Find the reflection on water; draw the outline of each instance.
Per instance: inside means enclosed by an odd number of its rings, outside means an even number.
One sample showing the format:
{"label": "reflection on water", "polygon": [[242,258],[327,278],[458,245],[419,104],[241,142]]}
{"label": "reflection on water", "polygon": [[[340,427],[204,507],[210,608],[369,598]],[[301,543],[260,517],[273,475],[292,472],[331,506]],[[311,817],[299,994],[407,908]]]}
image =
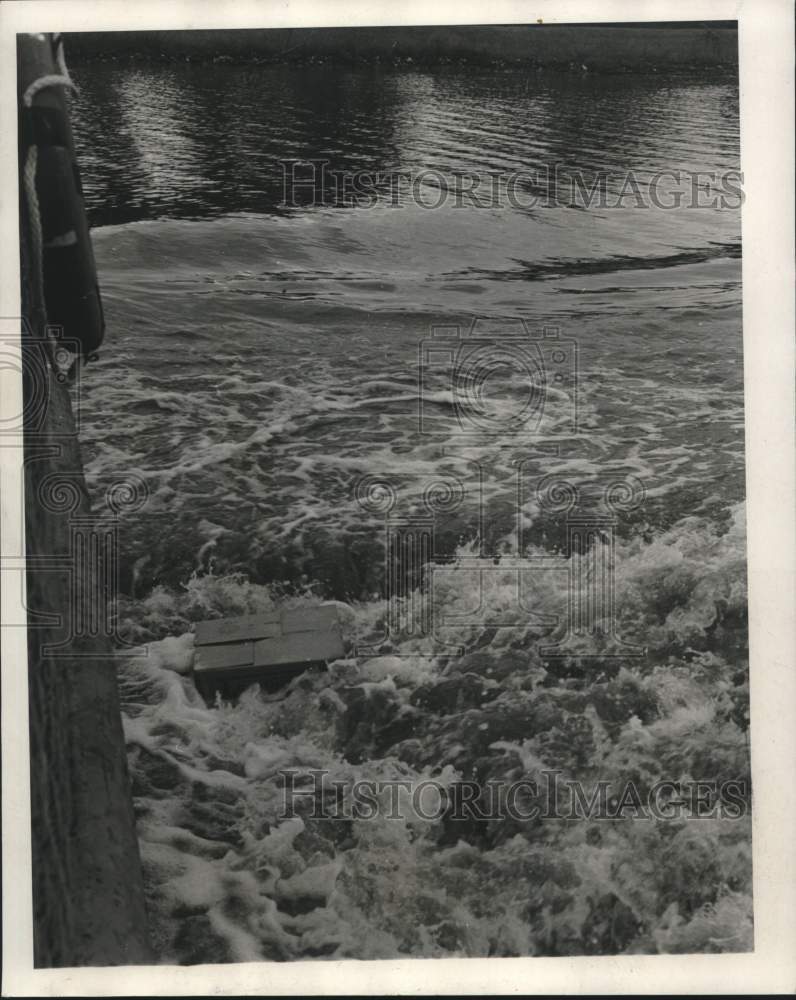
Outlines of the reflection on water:
{"label": "reflection on water", "polygon": [[[82,436],[89,483],[94,492],[134,470],[150,489],[146,507],[123,521],[121,628],[127,639],[151,644],[121,668],[126,732],[153,937],[164,961],[605,954],[751,949],[750,819],[460,822],[422,819],[320,822],[307,814],[281,821],[278,776],[283,769],[324,768],[335,778],[502,782],[556,771],[580,782],[589,798],[598,778],[618,794],[627,781],[748,779],[740,211],[729,208],[476,207],[448,201],[434,212],[407,198],[394,207],[383,191],[375,208],[282,207],[281,159],[328,159],[330,171],[507,173],[555,164],[586,172],[609,171],[613,187],[632,169],[642,185],[659,170],[719,173],[738,166],[737,94],[731,85],[648,78],[563,78],[526,72],[172,66],[142,69],[78,68],[77,132],[108,324],[107,345],[82,384]],[[470,652],[461,659],[427,656],[412,635],[392,636],[383,657],[342,661],[266,703],[250,690],[236,706],[206,708],[188,678],[195,620],[270,610],[275,600],[344,599],[346,640],[381,632],[384,520],[354,502],[362,475],[391,476],[402,514],[414,514],[428,484],[461,478],[463,505],[434,524],[441,557],[475,551],[474,514],[483,513],[491,584],[480,590],[470,573],[450,572],[432,589],[435,613],[460,624],[477,607],[483,618],[451,629]],[[515,472],[522,461],[528,484],[553,473],[585,487],[634,475],[648,490],[644,508],[617,524],[615,597],[621,637],[648,646],[647,658],[561,662],[542,657],[535,623],[503,628],[516,591],[507,555],[561,556],[562,524],[518,497]],[[434,326],[469,328],[473,315],[485,318],[498,339],[521,318],[535,331],[547,325],[578,345],[578,428],[570,427],[568,389],[550,386],[538,437],[457,449],[418,428],[419,402],[443,428],[456,410],[450,381],[418,381],[418,348]],[[563,617],[568,605],[567,575],[533,573],[526,607]],[[511,418],[526,387],[511,369],[487,404]]]}
{"label": "reflection on water", "polygon": [[233,211],[273,212],[282,201],[281,158],[333,157],[338,169],[353,170],[396,162],[392,136],[400,110],[407,102],[398,76],[388,80],[365,73],[253,68],[172,68],[132,70],[101,68],[74,72],[82,91],[77,123],[90,210],[95,224],[150,218],[207,216]]}
{"label": "reflection on water", "polygon": [[[642,188],[657,171],[721,174],[738,166],[737,94],[731,84],[649,78],[557,76],[513,70],[418,72],[404,70],[169,65],[155,68],[77,67],[76,127],[109,325],[108,345],[85,387],[88,476],[99,485],[120,470],[135,469],[148,481],[153,498],[138,527],[128,524],[126,585],[145,591],[158,580],[176,584],[213,557],[217,569],[240,569],[259,581],[315,579],[333,596],[347,598],[378,590],[377,530],[351,500],[355,477],[389,470],[411,479],[443,468],[443,443],[417,435],[417,350],[433,324],[469,326],[472,316],[525,319],[533,329],[552,324],[579,343],[581,428],[556,463],[546,456],[537,469],[585,478],[631,472],[647,482],[651,523],[663,526],[691,512],[722,516],[743,497],[742,391],[740,353],[740,213],[737,208],[569,207],[564,203],[479,206],[451,198],[431,211],[405,186],[397,203],[384,189],[374,208],[283,207],[283,159],[326,160],[328,173],[364,170],[419,178],[431,204],[439,193],[425,170],[493,177],[558,165],[560,171],[607,172],[614,192],[630,170]],[[485,462],[490,496],[505,488],[516,454],[487,452],[469,457]],[[509,529],[510,518],[492,516],[493,543]],[[364,544],[358,567],[339,552]]]}
{"label": "reflection on water", "polygon": [[[102,66],[75,70],[82,96],[75,106],[76,123],[90,212],[95,225],[139,219],[204,217],[232,212],[275,212],[283,205],[282,159],[328,160],[331,171],[475,173],[484,179],[492,172],[532,172],[556,164],[561,171],[608,171],[618,184],[625,171],[633,171],[642,184],[659,171],[720,172],[739,168],[737,89],[730,83],[712,84],[650,78],[588,77],[487,70],[430,72],[322,67],[172,67],[133,69]],[[710,227],[734,235],[738,218],[708,211]],[[667,228],[665,219],[655,219],[658,241]],[[648,229],[643,219],[634,218],[633,226]],[[704,229],[707,220],[701,218],[691,226]]]}

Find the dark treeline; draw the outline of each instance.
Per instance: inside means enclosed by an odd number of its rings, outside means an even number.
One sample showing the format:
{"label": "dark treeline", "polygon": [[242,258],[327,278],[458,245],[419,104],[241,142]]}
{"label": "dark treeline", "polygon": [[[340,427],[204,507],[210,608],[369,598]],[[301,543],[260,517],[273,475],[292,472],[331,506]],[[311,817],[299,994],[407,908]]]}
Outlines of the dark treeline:
{"label": "dark treeline", "polygon": [[730,68],[737,66],[737,27],[734,21],[598,25],[555,25],[372,27],[103,32],[71,34],[67,40],[67,52],[71,61],[114,60],[174,60],[231,62],[270,62],[293,61],[388,62],[430,64],[462,61],[485,64],[510,63],[601,71],[643,71],[724,66]]}

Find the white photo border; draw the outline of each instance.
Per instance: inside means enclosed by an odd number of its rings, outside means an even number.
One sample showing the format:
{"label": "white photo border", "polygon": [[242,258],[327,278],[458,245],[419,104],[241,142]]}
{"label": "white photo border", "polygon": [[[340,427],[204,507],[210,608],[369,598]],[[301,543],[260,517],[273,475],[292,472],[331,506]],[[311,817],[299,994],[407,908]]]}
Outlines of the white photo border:
{"label": "white photo border", "polygon": [[[26,671],[11,667],[2,672],[3,996],[106,996],[419,994],[791,993],[796,987],[796,724],[796,572],[794,398],[794,6],[790,0],[494,0],[488,6],[475,0],[405,0],[398,6],[386,0],[287,0],[280,4],[238,0],[21,0],[0,5],[0,238],[2,242],[0,317],[20,316],[15,37],[17,32],[374,25],[482,24],[718,20],[739,20],[741,151],[745,198],[742,214],[742,249],[752,758],[755,951],[750,954],[344,961],[62,969],[33,969],[27,683]],[[0,448],[3,556],[23,554],[21,504],[22,448]],[[2,628],[3,663],[26,663],[25,629]],[[21,386],[2,375],[3,411],[21,412]],[[21,594],[2,590],[2,623],[21,620]]]}

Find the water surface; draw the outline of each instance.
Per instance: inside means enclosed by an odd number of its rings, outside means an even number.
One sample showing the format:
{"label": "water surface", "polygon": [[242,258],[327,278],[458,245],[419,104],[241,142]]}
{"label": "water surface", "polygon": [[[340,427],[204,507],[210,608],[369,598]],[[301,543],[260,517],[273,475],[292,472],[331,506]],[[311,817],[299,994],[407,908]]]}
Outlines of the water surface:
{"label": "water surface", "polygon": [[[737,89],[725,80],[541,74],[512,70],[192,66],[77,67],[76,130],[108,323],[107,343],[83,380],[83,442],[90,487],[99,499],[106,484],[133,471],[148,485],[148,504],[122,523],[123,590],[119,624],[128,641],[151,644],[121,668],[125,721],[153,935],[163,959],[182,962],[339,957],[546,955],[743,950],[751,948],[751,856],[749,820],[459,822],[443,820],[316,821],[307,813],[280,821],[279,770],[324,767],[338,780],[535,780],[552,768],[590,788],[607,779],[616,795],[631,780],[645,792],[657,779],[723,781],[748,779],[740,215],[738,207],[578,207],[559,200],[480,207],[439,197],[438,173],[501,178],[542,168],[608,172],[613,195],[631,170],[642,187],[661,170],[695,174],[709,202],[713,175],[739,168]],[[236,705],[206,708],[186,675],[192,656],[192,621],[270,609],[277,604],[340,600],[346,641],[377,637],[382,625],[384,515],[363,510],[355,498],[363,475],[390,480],[406,517],[422,511],[424,490],[461,487],[463,501],[438,519],[434,559],[497,554],[487,592],[458,570],[433,592],[439,614],[479,608],[485,626],[464,622],[453,637],[468,650],[460,657],[431,656],[412,636],[393,635],[378,658],[352,657],[267,702],[252,690]],[[568,589],[565,522],[540,510],[533,484],[553,473],[588,491],[633,476],[646,490],[646,503],[617,522],[616,599],[621,638],[647,646],[646,657],[554,660],[539,654],[540,626],[493,627],[513,601],[511,556],[556,557],[560,568],[530,576],[526,597],[534,611],[566,615]],[[556,384],[552,342],[544,346],[544,410],[532,432],[461,444],[452,381],[418,382],[418,351],[436,326],[466,332],[475,316],[502,347],[519,328],[558,330],[567,378]],[[414,199],[379,182],[372,206],[284,205],[281,160],[326,160],[330,171],[418,177]],[[507,367],[486,383],[487,412],[512,424],[528,391],[520,370]],[[421,432],[420,399],[442,434]]]}
{"label": "water surface", "polygon": [[[366,567],[328,578],[343,545],[372,532],[353,500],[353,484],[364,474],[404,475],[402,484],[443,471],[471,474],[442,450],[448,439],[418,434],[418,348],[436,326],[468,330],[474,317],[487,318],[494,338],[549,326],[578,345],[579,428],[571,439],[556,423],[575,403],[550,397],[545,426],[517,444],[524,455],[544,441],[560,445],[561,458],[537,469],[585,479],[631,473],[644,481],[650,500],[645,513],[658,525],[704,511],[719,519],[743,497],[740,301],[740,213],[736,207],[653,207],[566,207],[568,186],[530,209],[532,187],[518,187],[520,206],[508,202],[504,180],[518,172],[609,173],[608,190],[615,197],[628,170],[643,190],[656,172],[706,177],[738,168],[737,93],[731,83],[479,70],[431,72],[323,67],[163,67],[142,69],[105,67],[75,72],[81,88],[76,125],[108,319],[108,345],[85,387],[88,474],[98,482],[126,468],[142,473],[153,496],[143,536],[130,526],[130,559],[145,590],[155,579],[177,583],[212,554],[219,568],[243,568],[257,579],[320,579],[332,597],[350,598],[375,585]],[[359,170],[414,179],[396,190],[382,184],[373,207],[332,207],[328,191],[322,204],[284,207],[284,160],[327,161],[329,175]],[[468,456],[486,466],[487,494],[509,490],[516,447],[496,456],[491,447]],[[440,195],[438,174],[478,176],[483,207]],[[503,386],[507,411],[523,387],[507,377]],[[500,207],[488,207],[494,177]],[[509,528],[497,513],[496,536]]]}

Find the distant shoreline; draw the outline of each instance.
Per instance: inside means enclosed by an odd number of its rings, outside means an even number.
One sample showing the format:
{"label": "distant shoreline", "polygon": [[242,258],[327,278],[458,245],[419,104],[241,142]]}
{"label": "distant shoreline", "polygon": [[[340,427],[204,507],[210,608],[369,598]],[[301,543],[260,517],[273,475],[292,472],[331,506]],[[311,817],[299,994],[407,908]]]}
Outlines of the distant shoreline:
{"label": "distant shoreline", "polygon": [[65,35],[67,59],[76,64],[110,61],[230,63],[234,64],[305,63],[338,63],[352,65],[510,65],[601,73],[674,71],[686,72],[709,68],[738,69],[738,35],[734,22],[696,22],[660,25],[553,25],[388,27],[149,31],[73,33]]}

